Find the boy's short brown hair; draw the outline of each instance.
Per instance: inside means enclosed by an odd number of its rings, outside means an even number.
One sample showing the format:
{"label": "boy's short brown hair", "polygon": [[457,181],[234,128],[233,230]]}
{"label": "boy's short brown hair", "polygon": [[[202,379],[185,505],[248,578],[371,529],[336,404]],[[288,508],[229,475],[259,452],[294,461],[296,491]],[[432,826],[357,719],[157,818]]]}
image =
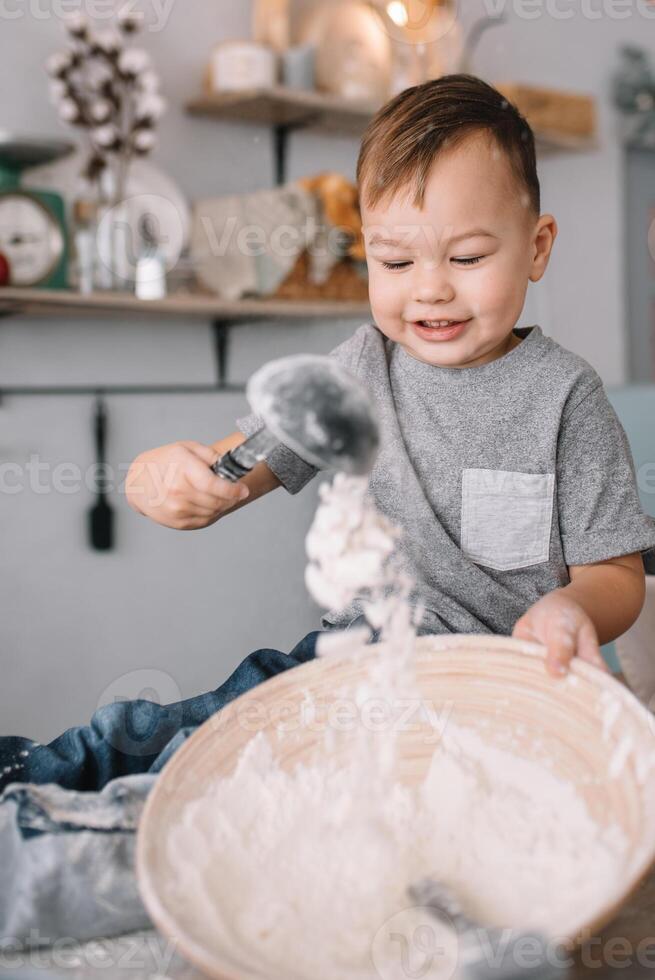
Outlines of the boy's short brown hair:
{"label": "boy's short brown hair", "polygon": [[506,154],[517,180],[525,190],[529,205],[536,215],[540,215],[540,187],[537,173],[534,135],[530,126],[515,106],[496,89],[477,77],[466,74],[450,74],[404,90],[380,109],[364,132],[357,167],[357,180],[361,202],[372,207],[389,194],[408,184],[416,186],[414,205],[422,207],[427,176],[435,159],[442,150],[453,148],[476,132],[485,131],[492,136],[500,150]]}

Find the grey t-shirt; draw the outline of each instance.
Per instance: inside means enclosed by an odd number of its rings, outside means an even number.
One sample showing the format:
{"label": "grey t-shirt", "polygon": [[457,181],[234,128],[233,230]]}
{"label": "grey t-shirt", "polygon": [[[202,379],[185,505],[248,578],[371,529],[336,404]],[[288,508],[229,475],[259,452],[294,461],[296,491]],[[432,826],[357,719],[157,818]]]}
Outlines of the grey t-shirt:
{"label": "grey t-shirt", "polygon": [[[510,633],[517,619],[541,596],[569,582],[568,566],[586,564],[655,547],[655,522],[642,512],[636,488],[634,467],[626,436],[606,396],[599,376],[586,362],[544,335],[538,326],[516,329],[523,342],[502,357],[488,364],[464,369],[431,366],[414,358],[368,323],[331,353],[369,388],[376,405],[381,431],[381,449],[371,476],[370,490],[382,512],[404,529],[402,548],[406,565],[416,582],[414,601],[421,600],[426,609],[420,632]],[[285,446],[279,446],[266,461],[288,491],[295,494],[318,472]],[[347,609],[328,613],[322,620],[325,627],[346,627],[362,613],[357,601]],[[261,424],[255,414],[237,422],[247,436]]]}

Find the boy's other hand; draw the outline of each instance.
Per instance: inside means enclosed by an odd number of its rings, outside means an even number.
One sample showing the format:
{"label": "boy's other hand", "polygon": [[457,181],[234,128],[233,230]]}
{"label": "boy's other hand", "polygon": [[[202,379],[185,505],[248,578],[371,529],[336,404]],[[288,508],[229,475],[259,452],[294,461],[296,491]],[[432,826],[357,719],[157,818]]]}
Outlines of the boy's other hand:
{"label": "boy's other hand", "polygon": [[547,647],[546,668],[551,675],[560,677],[566,674],[571,660],[575,655],[603,670],[608,670],[601,654],[596,629],[590,617],[576,601],[559,591],[553,591],[534,603],[515,624],[512,635],[517,638],[543,644]]}
{"label": "boy's other hand", "polygon": [[214,523],[224,514],[249,496],[249,489],[242,483],[232,483],[214,474],[210,468],[220,456],[216,449],[194,441],[180,441],[145,452],[136,457],[129,468],[125,483],[127,499],[132,508],[162,525],[176,529],[189,530],[206,527]]}

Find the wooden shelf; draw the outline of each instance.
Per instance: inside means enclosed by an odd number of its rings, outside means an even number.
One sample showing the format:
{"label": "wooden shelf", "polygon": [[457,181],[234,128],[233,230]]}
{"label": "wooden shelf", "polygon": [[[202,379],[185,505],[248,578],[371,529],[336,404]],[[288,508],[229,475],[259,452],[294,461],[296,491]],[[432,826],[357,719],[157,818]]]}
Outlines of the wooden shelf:
{"label": "wooden shelf", "polygon": [[346,133],[361,134],[379,106],[363,103],[349,102],[343,99],[318,92],[298,90],[277,86],[266,89],[256,89],[203,95],[187,104],[188,113],[241,122],[245,122],[285,127],[313,127]]}
{"label": "wooden shelf", "polygon": [[[277,86],[267,89],[257,89],[203,95],[187,104],[187,111],[192,114],[239,122],[246,122],[285,128],[309,127],[359,136],[380,106],[353,102],[319,92],[297,90]],[[579,138],[557,132],[534,128],[538,152],[546,154],[561,152],[582,152],[596,149],[598,145],[595,138]]]}
{"label": "wooden shelf", "polygon": [[596,137],[578,137],[562,133],[532,128],[535,134],[535,142],[537,153],[541,155],[549,155],[557,153],[581,153],[597,150],[601,147]]}
{"label": "wooden shelf", "polygon": [[370,309],[367,303],[316,300],[310,301],[298,301],[267,299],[248,299],[229,301],[210,295],[184,294],[172,295],[162,300],[147,301],[138,299],[130,293],[102,292],[85,295],[69,290],[47,290],[0,287],[0,315],[58,316],[73,315],[126,317],[131,315],[188,318],[223,321],[233,323],[275,319],[296,320],[370,317]]}

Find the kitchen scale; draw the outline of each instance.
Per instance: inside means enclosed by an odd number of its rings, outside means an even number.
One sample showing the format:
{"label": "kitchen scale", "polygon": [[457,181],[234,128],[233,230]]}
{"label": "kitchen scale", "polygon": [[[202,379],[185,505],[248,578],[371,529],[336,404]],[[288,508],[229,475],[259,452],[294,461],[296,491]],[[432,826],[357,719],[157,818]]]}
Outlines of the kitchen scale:
{"label": "kitchen scale", "polygon": [[9,264],[10,285],[15,287],[61,289],[67,287],[68,251],[68,235],[64,199],[54,191],[21,187],[21,172],[27,168],[52,162],[72,152],[75,145],[63,140],[18,137],[0,130],[0,253],[4,254]]}

